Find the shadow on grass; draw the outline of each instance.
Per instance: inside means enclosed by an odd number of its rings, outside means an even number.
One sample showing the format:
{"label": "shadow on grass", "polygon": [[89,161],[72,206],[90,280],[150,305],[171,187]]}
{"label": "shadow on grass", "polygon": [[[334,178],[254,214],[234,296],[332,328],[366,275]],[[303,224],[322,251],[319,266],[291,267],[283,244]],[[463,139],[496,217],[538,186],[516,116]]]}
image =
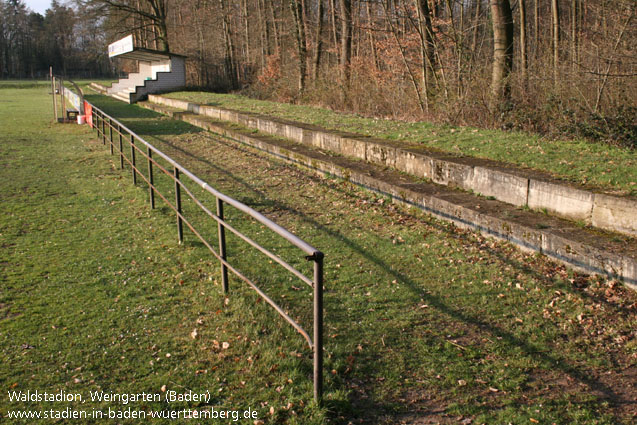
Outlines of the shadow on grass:
{"label": "shadow on grass", "polygon": [[198,133],[205,130],[182,121],[174,120],[168,118],[164,115],[151,110],[134,105],[130,105],[115,99],[102,95],[86,95],[85,99],[99,108],[109,115],[116,119],[140,136],[175,135]]}
{"label": "shadow on grass", "polygon": [[[531,358],[537,361],[541,367],[551,370],[558,370],[570,376],[576,380],[603,394],[605,398],[612,402],[618,402],[622,399],[609,387],[591,377],[585,368],[571,365],[567,359],[558,355],[544,352],[543,347],[539,347],[514,335],[508,331],[498,327],[480,318],[469,314],[446,303],[441,297],[430,294],[409,276],[394,269],[391,265],[340,232],[326,227],[306,214],[283,202],[276,200],[264,203],[252,199],[251,206],[266,205],[271,208],[292,213],[308,224],[345,245],[351,250],[382,269],[398,281],[406,285],[414,297],[414,302],[422,299],[431,307],[435,308],[449,317],[471,326],[479,333],[488,333],[510,346],[520,348]],[[201,163],[230,178],[259,197],[264,198],[266,194],[250,185],[245,180],[226,169],[167,140],[161,139],[163,143],[191,159]],[[500,261],[518,271],[532,276],[546,285],[555,285],[554,281],[536,270],[497,251],[491,251]],[[378,409],[385,411],[392,410],[392,403],[387,400],[377,400],[369,399],[365,402],[361,400],[351,400],[354,406],[368,413]],[[440,223],[433,223],[432,225],[448,237],[467,243],[474,244],[470,232],[462,231],[456,232]],[[397,332],[385,337],[385,344],[399,346],[404,342],[404,334]],[[338,308],[330,308],[330,303],[325,303],[330,317],[343,324],[347,319]],[[360,380],[378,371],[378,367],[373,363],[368,363],[367,367],[360,369]],[[340,404],[330,405],[329,399],[326,403],[330,410],[342,415],[349,408]],[[484,414],[493,408],[487,405],[475,408]],[[330,188],[344,194],[348,194],[339,187],[330,186]],[[574,293],[572,288],[564,285],[559,288]],[[374,358],[369,358],[370,362],[374,362]],[[249,154],[246,150],[238,148]]]}
{"label": "shadow on grass", "polygon": [[161,118],[163,115],[151,110],[134,105],[127,104],[123,102],[107,96],[98,94],[87,94],[84,99],[95,105],[108,114],[119,120],[130,118],[140,119],[145,118]]}
{"label": "shadow on grass", "polygon": [[[375,265],[409,289],[416,302],[422,299],[428,305],[454,320],[462,322],[480,334],[489,334],[508,346],[521,349],[528,357],[535,360],[542,368],[559,371],[603,394],[604,398],[614,404],[621,402],[622,398],[612,389],[592,376],[586,368],[570,364],[568,359],[556,352],[546,352],[540,347],[513,334],[477,316],[469,314],[445,302],[442,297],[428,293],[425,288],[409,276],[395,269],[389,263],[339,231],[327,227],[301,211],[283,202],[275,201],[267,203],[269,207],[293,214],[301,220],[349,249]],[[361,412],[367,417],[374,417],[379,411],[386,413],[396,412],[397,404],[389,399],[351,399],[351,406],[341,402],[325,401],[326,407],[335,416],[352,415],[352,408]],[[265,193],[253,187],[245,180],[228,170],[202,157],[198,154],[164,139],[158,138],[160,142],[192,160],[200,163],[226,176],[261,198],[267,197]],[[530,274],[547,285],[556,285],[553,281],[530,267],[494,250],[492,253],[504,264],[508,265],[523,273]],[[120,108],[126,116],[138,118],[137,109],[148,118],[159,118],[163,115],[137,108],[131,111],[131,105],[120,104],[111,108],[104,104],[104,111],[116,117],[121,117],[118,112]],[[364,381],[380,369],[375,357],[370,353],[364,366],[355,370],[347,379],[359,379]],[[453,232],[442,223],[429,223],[446,236],[460,240],[466,244],[476,244],[469,232]],[[345,324],[349,319],[339,307],[339,303],[326,302],[326,311],[333,322]],[[401,332],[395,332],[384,340],[385,344],[400,346],[404,343],[405,335]],[[488,413],[494,408],[488,405],[474,406],[477,413]],[[184,123],[183,133],[203,131]],[[142,133],[143,128],[138,126],[142,123],[131,122],[131,130]],[[344,189],[330,185],[330,189],[348,195]],[[254,153],[236,145],[233,147],[250,155]],[[330,390],[349,390],[338,384]],[[173,131],[162,133],[158,130],[156,134],[175,134]],[[574,292],[571,287],[560,288]],[[327,299],[331,298],[329,291],[325,293]],[[101,98],[99,104],[103,105]]]}

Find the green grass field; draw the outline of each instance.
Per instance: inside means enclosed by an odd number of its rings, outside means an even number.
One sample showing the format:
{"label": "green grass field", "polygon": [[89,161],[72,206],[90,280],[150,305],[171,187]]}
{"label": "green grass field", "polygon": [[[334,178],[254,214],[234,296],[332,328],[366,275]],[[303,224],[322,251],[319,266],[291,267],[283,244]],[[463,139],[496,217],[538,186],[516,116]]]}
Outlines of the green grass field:
{"label": "green grass field", "polygon": [[637,157],[634,150],[578,140],[549,140],[525,133],[434,125],[426,122],[413,123],[371,118],[337,112],[322,108],[257,100],[238,95],[201,92],[177,92],[166,95],[170,97],[242,111],[262,114],[321,126],[327,129],[350,132],[392,140],[421,143],[434,150],[460,155],[490,159],[537,170],[545,171],[557,177],[595,189],[607,190],[624,195],[637,196]]}
{"label": "green grass field", "polygon": [[[119,162],[86,126],[52,124],[51,101],[45,86],[19,88],[1,87],[0,92],[0,282],[0,415],[5,423],[31,423],[7,418],[14,409],[103,409],[128,407],[112,402],[60,403],[9,402],[8,392],[32,390],[88,394],[93,390],[118,393],[211,392],[211,403],[132,402],[128,406],[140,410],[198,408],[254,409],[263,423],[310,424],[433,422],[599,424],[632,423],[637,413],[634,403],[637,351],[635,340],[637,296],[614,281],[579,275],[538,255],[523,254],[511,245],[492,241],[411,210],[404,209],[340,180],[320,177],[141,108],[94,95],[88,98],[211,184],[260,211],[326,253],[325,401],[321,408],[312,402],[311,356],[301,337],[236,277],[227,298],[221,293],[218,263],[188,230],[183,245],[178,245],[174,214],[158,200],[158,209],[149,210],[147,186],[132,186],[129,167],[119,171]],[[310,329],[311,301],[309,290],[229,235],[229,260],[255,279],[302,324]],[[255,223],[228,209],[230,222],[309,273],[303,256]],[[215,244],[215,226],[186,201],[183,209]],[[157,184],[172,200],[171,184],[166,178]],[[41,423],[73,423],[63,420]]]}

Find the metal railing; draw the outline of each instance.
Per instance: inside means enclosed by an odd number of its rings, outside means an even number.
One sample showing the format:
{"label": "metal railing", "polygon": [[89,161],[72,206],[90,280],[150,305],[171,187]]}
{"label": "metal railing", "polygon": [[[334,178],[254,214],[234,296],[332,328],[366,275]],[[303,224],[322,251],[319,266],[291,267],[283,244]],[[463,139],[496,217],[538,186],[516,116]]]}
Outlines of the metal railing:
{"label": "metal railing", "polygon": [[[51,88],[53,104],[54,117],[57,122],[69,122],[68,115],[66,108],[67,101],[76,108],[77,114],[84,115],[84,102],[83,93],[79,86],[73,81],[60,76],[54,75],[51,66],[50,71]],[[66,88],[65,83],[71,84],[74,88],[75,92]],[[57,97],[56,94],[60,96],[59,105],[58,109]]]}
{"label": "metal railing", "polygon": [[[109,144],[111,154],[119,154],[119,163],[121,170],[127,162],[131,168],[133,184],[137,184],[138,176],[145,181],[149,189],[150,207],[155,209],[155,195],[159,196],[176,214],[179,244],[183,242],[183,224],[187,226],[221,263],[221,276],[224,294],[228,292],[228,270],[233,273],[253,289],[304,337],[313,353],[313,369],[314,399],[320,403],[323,389],[322,371],[323,367],[323,260],[324,254],[287,230],[248,206],[216,190],[164,153],[144,140],[121,123],[92,104],[86,102],[87,120],[96,131],[104,145]],[[228,262],[226,246],[226,229],[283,267],[306,284],[313,288],[313,337],[306,331],[249,278]],[[309,278],[278,256],[239,231],[224,219],[224,204],[230,205],[263,225],[302,251],[307,261],[313,261],[313,278]],[[218,250],[214,248],[184,215],[182,204],[182,191],[186,193],[198,207],[218,224]],[[181,180],[185,177],[216,198],[216,214],[209,210]],[[172,203],[156,186],[154,176],[155,169],[170,177],[174,182],[175,199]],[[146,175],[141,171],[139,164],[141,158],[146,164]],[[164,166],[156,160],[162,158],[169,166]],[[124,153],[130,149],[130,154]]]}

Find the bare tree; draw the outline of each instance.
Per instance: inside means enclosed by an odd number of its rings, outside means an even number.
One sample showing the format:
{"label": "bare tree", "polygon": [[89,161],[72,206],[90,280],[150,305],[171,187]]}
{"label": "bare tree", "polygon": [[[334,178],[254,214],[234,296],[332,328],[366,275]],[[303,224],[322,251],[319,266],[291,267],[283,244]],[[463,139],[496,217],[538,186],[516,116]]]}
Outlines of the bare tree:
{"label": "bare tree", "polygon": [[312,61],[312,77],[315,82],[318,78],[320,67],[323,45],[322,34],[324,15],[324,9],[323,0],[317,0],[317,22],[315,36],[315,47],[313,56]]}
{"label": "bare tree", "polygon": [[340,10],[341,14],[340,18],[341,24],[341,46],[340,57],[341,77],[344,85],[348,85],[350,74],[351,51],[352,45],[352,0],[340,0]]}
{"label": "bare tree", "polygon": [[153,38],[157,43],[157,49],[168,52],[170,51],[169,42],[167,16],[168,11],[167,6],[167,0],[137,0],[139,1],[125,0],[120,1],[112,0],[88,0],[82,4],[94,7],[103,12],[109,13],[116,12],[122,12],[126,16],[131,16],[140,20],[142,29],[149,29],[145,22],[148,22],[154,35]]}
{"label": "bare tree", "polygon": [[431,20],[431,14],[429,9],[428,0],[416,0],[416,9],[418,13],[418,29],[421,46],[422,68],[422,82],[425,101],[425,105],[428,111],[428,93],[430,76],[433,75],[435,58],[433,35],[433,30]]}
{"label": "bare tree", "polygon": [[509,76],[512,70],[513,56],[514,27],[513,22],[512,12],[509,0],[491,0],[491,7],[494,37],[493,48],[492,80],[491,84],[492,106],[501,106],[511,98]]}
{"label": "bare tree", "polygon": [[559,67],[560,23],[560,19],[559,0],[551,0],[552,31],[552,40],[553,62],[553,69],[554,83],[558,83],[559,75],[558,69]]}
{"label": "bare tree", "polygon": [[294,20],[294,25],[299,65],[298,63],[298,90],[302,93],[305,89],[307,54],[305,26],[303,23],[303,14],[301,0],[290,0],[290,6]]}
{"label": "bare tree", "polygon": [[521,76],[524,83],[526,83],[527,77],[527,71],[528,67],[527,56],[526,27],[527,27],[526,12],[525,0],[519,0],[519,14],[520,50],[520,56]]}
{"label": "bare tree", "polygon": [[225,54],[224,53],[226,73],[230,79],[231,85],[235,89],[238,85],[238,79],[235,61],[233,35],[230,26],[231,26],[229,13],[230,13],[226,5],[226,0],[218,0],[219,5],[221,12]]}

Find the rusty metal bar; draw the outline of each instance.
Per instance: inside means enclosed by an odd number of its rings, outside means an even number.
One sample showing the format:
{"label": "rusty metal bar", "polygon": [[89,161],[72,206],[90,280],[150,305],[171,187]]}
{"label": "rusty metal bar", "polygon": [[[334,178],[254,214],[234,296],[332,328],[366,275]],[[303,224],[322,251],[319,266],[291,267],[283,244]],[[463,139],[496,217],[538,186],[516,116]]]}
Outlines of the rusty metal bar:
{"label": "rusty metal bar", "polygon": [[225,261],[222,260],[223,262],[228,268],[231,271],[249,285],[269,304],[289,323],[305,338],[308,344],[311,349],[315,346],[314,345],[311,338],[307,332],[295,321],[279,306],[257,286],[249,279],[242,274],[242,273]]}
{"label": "rusty metal bar", "polygon": [[[249,279],[220,256],[195,228],[188,221],[182,214],[177,212],[177,214],[187,226],[202,242],[217,259],[238,277],[250,286],[269,304],[289,323],[303,336],[311,349],[315,348],[312,340],[308,333],[295,321],[279,306]],[[169,202],[158,192],[158,193],[175,212],[176,210],[173,205]]]}
{"label": "rusty metal bar", "polygon": [[106,145],[106,141],[105,124],[105,118],[103,114],[102,115],[100,118],[102,126],[102,135],[103,145]]}
{"label": "rusty metal bar", "polygon": [[131,152],[131,164],[132,170],[133,184],[136,185],[137,183],[137,173],[136,166],[135,141],[135,137],[131,134],[130,138]]}
{"label": "rusty metal bar", "polygon": [[109,120],[109,129],[110,137],[109,135],[110,141],[110,154],[113,155],[114,153],[113,134],[113,121],[111,117]]}
{"label": "rusty metal bar", "polygon": [[154,183],[153,169],[152,152],[151,147],[147,146],[148,169],[148,173],[149,179],[148,177],[149,191],[150,205],[151,209],[155,209]]}
{"label": "rusty metal bar", "polygon": [[323,279],[323,254],[317,251],[314,255],[308,258],[314,260],[314,290],[313,303],[314,337],[313,370],[314,392],[314,399],[320,402],[323,390],[323,379],[322,375],[323,367]]}
{"label": "rusty metal bar", "polygon": [[[292,273],[309,286],[313,288],[313,281],[304,275],[288,263],[267,249],[262,247],[256,242],[236,229],[213,213],[195,197],[193,193],[181,181],[182,188],[196,204],[198,206],[208,215],[224,227],[253,247],[261,252],[271,259],[279,264]],[[167,175],[171,176],[171,173],[161,167],[161,165],[157,164],[160,169]]]}
{"label": "rusty metal bar", "polygon": [[178,238],[180,244],[184,243],[183,242],[183,232],[182,215],[181,194],[180,175],[179,168],[175,167],[174,169],[175,191],[175,195],[177,214]]}
{"label": "rusty metal bar", "polygon": [[[102,119],[102,129],[101,134],[105,144],[105,120],[109,118],[111,145],[113,150],[112,134],[114,130],[120,135],[120,163],[122,167],[124,160],[131,165],[135,185],[138,171],[143,180],[149,184],[151,200],[151,208],[154,207],[154,192],[177,214],[179,243],[183,243],[183,225],[184,223],[221,263],[222,271],[222,281],[224,292],[228,291],[227,274],[229,270],[251,287],[305,338],[313,352],[313,366],[314,398],[320,403],[323,392],[323,254],[299,238],[251,208],[216,190],[183,167],[167,155],[148,143],[116,120],[93,106],[96,121]],[[251,280],[227,262],[225,234],[226,228],[298,277],[313,288],[313,338],[279,306]],[[280,258],[243,234],[226,222],[224,218],[224,202],[243,212],[285,239],[307,254],[306,259],[314,262],[314,276],[311,280]],[[183,215],[181,197],[182,188],[195,203],[208,215],[217,221],[219,234],[219,252],[217,252]],[[154,186],[153,167],[155,166],[172,178],[175,184],[175,206]],[[215,196],[217,205],[217,214],[215,215],[198,200],[181,179],[182,174],[186,175],[190,180],[201,187],[207,192]],[[148,178],[136,168],[135,149],[148,159]],[[131,159],[125,158],[121,144],[124,129],[130,135],[131,151]],[[153,158],[154,153],[172,166],[172,172],[165,168]],[[135,139],[146,147],[146,153],[135,144]],[[117,129],[112,125],[117,122]],[[101,130],[96,126],[98,134]]]}
{"label": "rusty metal bar", "polygon": [[124,163],[123,144],[123,135],[122,135],[120,126],[118,123],[119,143],[120,163],[120,169],[123,169],[124,167]]}
{"label": "rusty metal bar", "polygon": [[[219,219],[218,224],[219,252],[222,259],[227,260],[226,247],[225,228],[223,223],[224,217],[223,200],[216,198],[217,211],[217,215]],[[227,267],[222,263],[221,267],[222,281],[223,292],[228,294],[228,274]]]}
{"label": "rusty metal bar", "polygon": [[[311,255],[318,250],[313,247],[287,230],[248,206],[216,190],[164,153],[144,140],[126,126],[122,125],[123,129],[134,137],[142,144],[146,146],[150,146],[155,153],[171,165],[180,169],[182,173],[196,184],[200,186],[214,196],[221,198],[224,202],[247,214],[297,247],[307,254]],[[104,116],[110,118],[110,116],[101,111]]]}
{"label": "rusty metal bar", "polygon": [[[224,227],[253,247],[261,252],[271,259],[279,264],[292,273],[302,281],[312,288],[314,282],[288,263],[267,249],[262,247],[257,243],[226,222],[222,220],[198,200],[190,190],[180,180],[179,184],[186,193],[205,213],[216,221],[222,223]],[[151,160],[163,173],[172,178],[174,173],[169,171],[153,159]]]}
{"label": "rusty metal bar", "polygon": [[56,83],[56,78],[53,74],[52,72],[52,68],[50,68],[51,84],[52,95],[53,101],[54,117],[56,124],[58,120],[57,100],[56,97],[55,89]]}
{"label": "rusty metal bar", "polygon": [[63,77],[59,79],[59,84],[60,86],[59,91],[61,99],[62,118],[63,122],[66,122],[66,104],[64,92],[64,81]]}
{"label": "rusty metal bar", "polygon": [[[271,299],[248,278],[241,273],[220,256],[208,242],[170,201],[154,188],[157,193],[176,214],[182,221],[209,250],[220,262],[241,279],[247,283],[287,321],[306,339],[310,348],[313,349],[314,345],[311,338],[303,328],[286,314],[284,310]],[[227,223],[223,222],[223,226],[231,230],[262,252],[272,255],[277,261],[291,271],[301,274],[288,264],[265,249],[261,247]],[[218,217],[211,212],[197,200],[183,184],[180,180],[175,180],[197,203],[208,215],[219,221]],[[152,162],[167,175],[172,177],[173,173],[171,173],[154,160]],[[319,250],[314,254],[322,256]],[[315,255],[306,257],[308,259],[313,259]],[[313,286],[312,281],[309,282],[310,286]],[[142,178],[148,182],[142,174]],[[304,279],[308,279],[303,276]]]}

